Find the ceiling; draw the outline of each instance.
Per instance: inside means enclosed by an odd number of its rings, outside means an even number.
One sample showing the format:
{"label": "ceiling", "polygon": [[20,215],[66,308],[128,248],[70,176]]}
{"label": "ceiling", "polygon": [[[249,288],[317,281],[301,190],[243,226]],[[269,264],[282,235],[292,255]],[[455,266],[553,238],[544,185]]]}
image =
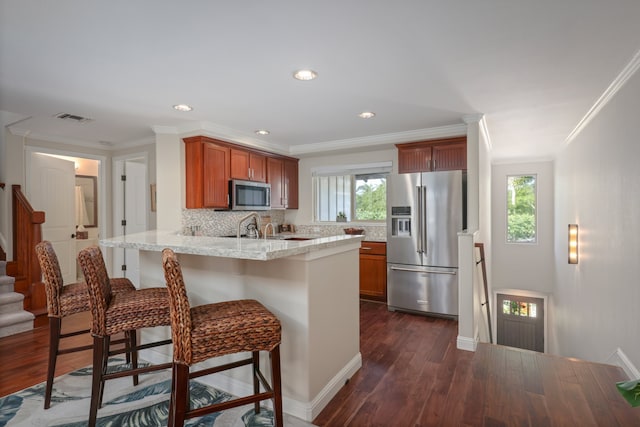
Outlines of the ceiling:
{"label": "ceiling", "polygon": [[[360,0],[307,2],[303,0],[193,1],[121,0],[111,1],[61,0],[0,0],[0,109],[15,118],[10,129],[14,133],[116,150],[154,140],[154,132],[200,132],[299,156],[318,151],[409,140],[424,136],[460,132],[466,119],[484,116],[494,160],[552,157],[606,89],[621,74],[640,49],[640,0],[549,0],[527,1],[487,0],[407,1]],[[304,83],[291,78],[294,70],[311,67],[320,76]],[[62,112],[93,119],[83,125],[53,117]],[[193,112],[175,112],[173,104],[191,104]],[[360,119],[358,112],[375,111],[375,118]],[[254,134],[257,128],[271,131],[266,137]]]}

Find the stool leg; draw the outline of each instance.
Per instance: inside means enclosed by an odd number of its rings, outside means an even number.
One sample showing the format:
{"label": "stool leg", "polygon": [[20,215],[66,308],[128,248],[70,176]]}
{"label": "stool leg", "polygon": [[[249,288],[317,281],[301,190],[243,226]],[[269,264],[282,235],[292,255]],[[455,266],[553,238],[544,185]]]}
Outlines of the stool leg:
{"label": "stool leg", "polygon": [[[136,369],[138,368],[137,347],[137,335],[136,330],[128,331],[128,337],[127,344],[130,350],[131,368]],[[137,386],[139,382],[137,373],[133,377],[133,386]]]}
{"label": "stool leg", "polygon": [[189,366],[176,363],[174,363],[172,369],[172,387],[169,411],[168,427],[183,427],[184,425],[186,413],[190,407],[189,384]]}
{"label": "stool leg", "polygon": [[280,351],[278,344],[270,353],[272,373],[272,387],[274,394],[274,406],[273,410],[274,414],[274,427],[283,427],[282,393],[281,380]]}
{"label": "stool leg", "polygon": [[48,363],[47,380],[45,392],[44,409],[49,409],[51,400],[52,389],[59,346],[61,326],[61,318],[57,317],[49,317],[49,324],[50,331],[49,338],[49,356]]}
{"label": "stool leg", "polygon": [[98,408],[101,400],[101,392],[103,385],[102,375],[104,363],[104,356],[105,338],[94,336],[93,343],[93,363],[92,382],[91,397],[89,418],[88,423],[89,427],[94,427],[96,424]]}
{"label": "stool leg", "polygon": [[[260,364],[259,352],[254,351],[252,354],[253,381],[253,391],[254,395],[259,394],[260,390],[260,385],[258,375],[258,370],[260,369],[259,362]],[[254,411],[256,414],[260,413],[260,401],[254,402]]]}

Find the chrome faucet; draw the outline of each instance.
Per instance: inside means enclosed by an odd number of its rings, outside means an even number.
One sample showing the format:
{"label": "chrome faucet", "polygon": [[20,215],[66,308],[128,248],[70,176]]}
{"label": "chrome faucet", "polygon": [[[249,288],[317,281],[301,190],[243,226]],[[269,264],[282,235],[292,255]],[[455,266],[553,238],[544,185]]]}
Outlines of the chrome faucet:
{"label": "chrome faucet", "polygon": [[263,237],[266,241],[268,234],[268,228],[271,227],[272,233],[273,235],[274,231],[274,227],[273,223],[270,222],[266,224],[264,228],[264,233]]}
{"label": "chrome faucet", "polygon": [[[257,228],[261,219],[259,215],[255,212],[251,212],[239,220],[237,228],[237,238],[241,238],[241,226],[244,221],[252,217],[253,217],[256,224],[256,233],[258,232]],[[257,237],[259,237],[258,234]]]}

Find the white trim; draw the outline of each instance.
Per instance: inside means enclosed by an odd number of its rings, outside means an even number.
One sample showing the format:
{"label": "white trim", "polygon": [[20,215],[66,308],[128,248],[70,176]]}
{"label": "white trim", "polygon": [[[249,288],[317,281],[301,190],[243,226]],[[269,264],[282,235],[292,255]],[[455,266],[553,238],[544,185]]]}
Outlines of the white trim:
{"label": "white trim", "polygon": [[605,363],[612,364],[618,366],[623,369],[625,373],[629,379],[640,379],[640,372],[633,364],[623,351],[619,347],[608,358]]}
{"label": "white trim", "polygon": [[483,116],[479,123],[480,130],[484,138],[486,146],[488,152],[492,152],[492,143],[486,120],[486,117]]}
{"label": "white trim", "polygon": [[458,349],[468,351],[474,352],[476,351],[477,343],[475,339],[471,337],[465,337],[458,335],[457,338],[456,345]]}
{"label": "white trim", "polygon": [[156,135],[158,134],[181,135],[181,137],[204,135],[232,143],[281,154],[289,154],[288,148],[282,145],[269,142],[256,138],[255,135],[241,132],[237,130],[209,122],[191,122],[178,126],[153,126],[152,128]]}
{"label": "white trim", "polygon": [[505,288],[498,289],[493,289],[493,306],[495,308],[492,312],[492,327],[495,343],[497,343],[497,310],[499,310],[497,303],[497,293],[543,299],[544,309],[544,352],[548,353],[548,343],[549,339],[548,330],[549,296],[549,294],[540,292],[521,289]]}
{"label": "white trim", "polygon": [[566,145],[570,144],[577,136],[600,111],[600,110],[606,106],[622,87],[635,73],[640,67],[640,51],[638,51],[631,60],[609,86],[580,121],[567,137],[565,140]]}
{"label": "white trim", "polygon": [[437,138],[458,136],[467,134],[467,124],[457,124],[445,126],[401,132],[384,134],[339,140],[297,145],[291,146],[289,151],[293,155],[311,154],[337,150],[342,151],[356,148],[380,146]]}
{"label": "white trim", "polygon": [[[12,135],[27,137],[27,136],[32,139],[50,142],[66,144],[88,148],[92,148],[107,151],[112,151],[120,149],[127,149],[138,146],[155,144],[155,139],[151,137],[117,144],[113,143],[103,143],[86,140],[80,140],[43,134],[35,132],[19,127],[14,127],[14,123],[6,127]],[[79,155],[75,157],[83,157]]]}

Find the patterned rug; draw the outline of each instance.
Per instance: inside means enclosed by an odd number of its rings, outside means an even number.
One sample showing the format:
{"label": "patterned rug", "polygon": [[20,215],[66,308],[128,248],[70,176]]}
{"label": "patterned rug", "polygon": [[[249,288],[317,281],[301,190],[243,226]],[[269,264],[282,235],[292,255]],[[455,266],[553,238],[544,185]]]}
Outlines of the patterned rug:
{"label": "patterned rug", "polygon": [[[87,425],[90,398],[91,378],[91,367],[78,370],[55,379],[50,410],[43,410],[45,382],[0,399],[0,426],[30,426],[83,427]],[[134,387],[130,376],[106,381],[102,407],[99,411],[97,426],[161,427],[167,425],[168,409],[171,387],[170,370],[140,376],[139,385]],[[199,426],[226,427],[260,427],[273,425],[273,415],[270,409],[264,407],[258,415],[254,413],[252,404],[188,420],[184,425],[192,427]],[[190,383],[191,406],[198,407],[228,400],[234,396],[193,380]],[[285,414],[285,426],[300,427],[308,427],[313,425],[299,419]],[[116,370],[126,365],[117,364],[111,368]]]}

